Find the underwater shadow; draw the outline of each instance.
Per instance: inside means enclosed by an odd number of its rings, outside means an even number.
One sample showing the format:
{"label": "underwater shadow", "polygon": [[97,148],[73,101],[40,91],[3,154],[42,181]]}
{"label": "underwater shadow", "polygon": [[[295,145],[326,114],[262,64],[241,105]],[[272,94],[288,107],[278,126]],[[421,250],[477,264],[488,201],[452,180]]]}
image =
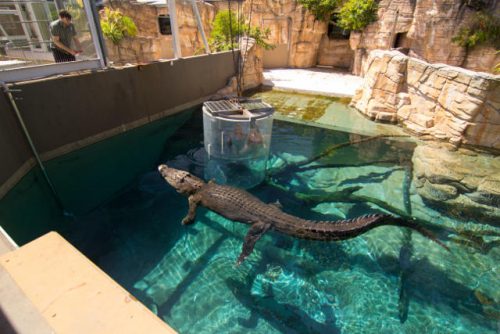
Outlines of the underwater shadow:
{"label": "underwater shadow", "polygon": [[316,170],[334,168],[360,167],[372,166],[377,165],[388,165],[393,166],[398,164],[400,160],[378,160],[376,161],[364,162],[360,163],[346,164],[347,163],[338,164],[334,163],[318,165],[312,165],[301,167],[297,169],[297,172],[303,172],[305,171]]}
{"label": "underwater shadow", "polygon": [[[368,273],[378,273],[382,270],[385,274],[399,280],[399,307],[397,311],[402,324],[406,319],[410,311],[408,308],[410,300],[414,300],[421,304],[439,308],[437,305],[444,305],[456,311],[473,322],[495,329],[494,319],[485,312],[483,305],[476,295],[475,291],[464,285],[449,278],[447,272],[432,264],[426,257],[403,264],[399,258],[390,256],[379,257],[376,261],[365,255],[359,255],[350,256],[346,254],[345,260]],[[319,265],[306,269],[316,274],[326,269]],[[482,294],[486,300],[493,300],[493,298]]]}
{"label": "underwater shadow", "polygon": [[[285,303],[281,303],[275,300],[271,292],[269,296],[262,296],[252,295],[251,288],[253,279],[248,279],[243,283],[234,279],[226,279],[225,282],[228,288],[242,305],[250,310],[252,315],[247,319],[239,318],[239,324],[243,327],[250,329],[256,328],[259,319],[263,319],[276,329],[283,333],[301,333],[319,334],[328,333],[337,334],[342,332],[336,325],[336,320],[332,310],[325,306],[325,313],[327,313],[327,319],[326,323],[319,322],[312,318],[305,312],[295,305]],[[254,275],[249,275],[248,278],[255,277]]]}
{"label": "underwater shadow", "polygon": [[[188,208],[187,203],[184,198],[177,200],[171,200],[175,193],[173,189],[167,188],[166,191],[157,194],[145,193],[136,189],[126,191],[96,210],[86,215],[78,217],[61,232],[64,237],[98,266],[127,289],[134,291],[133,286],[136,281],[152,270],[183,234],[181,221]],[[127,270],[134,267],[133,271]]]}
{"label": "underwater shadow", "polygon": [[355,184],[364,183],[368,183],[381,182],[385,180],[390,176],[391,176],[393,172],[397,170],[398,169],[393,169],[386,172],[381,173],[379,172],[372,172],[365,175],[360,175],[359,177],[347,180],[344,181],[339,183],[338,186],[350,185]]}
{"label": "underwater shadow", "polygon": [[[498,315],[496,310],[489,312],[489,308],[496,309],[493,298],[470,288],[450,278],[446,271],[432,264],[426,257],[410,261],[411,250],[407,244],[403,244],[399,257],[389,256],[382,256],[375,259],[367,255],[360,254],[352,255],[342,250],[340,245],[333,242],[327,244],[304,240],[299,240],[298,248],[304,249],[309,255],[308,259],[302,259],[296,255],[292,266],[290,258],[294,256],[274,251],[267,251],[263,248],[263,261],[280,263],[295,274],[306,278],[315,276],[325,271],[334,270],[348,263],[361,269],[368,274],[375,274],[385,273],[388,280],[398,279],[398,294],[400,298],[398,308],[394,310],[401,322],[405,322],[411,310],[409,306],[411,299],[419,303],[438,308],[442,305],[454,310],[474,322],[495,330],[494,321]],[[488,306],[488,302],[494,303]],[[315,261],[309,259],[314,257]]]}
{"label": "underwater shadow", "polygon": [[202,256],[198,258],[195,264],[191,267],[189,272],[183,280],[177,285],[175,289],[170,295],[166,301],[158,307],[158,314],[165,316],[169,316],[173,306],[179,301],[183,294],[194,282],[198,277],[202,271],[206,268],[206,264],[216,253],[218,249],[227,237],[225,235],[221,235],[206,251]]}

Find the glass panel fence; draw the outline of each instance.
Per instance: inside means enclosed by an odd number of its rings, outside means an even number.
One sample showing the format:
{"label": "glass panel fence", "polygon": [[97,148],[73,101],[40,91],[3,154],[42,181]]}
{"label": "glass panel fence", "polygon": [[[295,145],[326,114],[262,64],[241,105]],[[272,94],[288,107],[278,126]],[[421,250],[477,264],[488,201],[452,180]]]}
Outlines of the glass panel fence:
{"label": "glass panel fence", "polygon": [[[62,62],[66,63],[73,62],[81,63],[91,61],[96,64],[95,60],[102,58],[98,50],[99,46],[96,40],[96,27],[92,16],[89,21],[88,13],[92,14],[92,8],[84,8],[94,2],[83,0],[0,0],[0,81],[4,72],[24,68],[52,64]],[[62,16],[59,14],[64,11]]]}

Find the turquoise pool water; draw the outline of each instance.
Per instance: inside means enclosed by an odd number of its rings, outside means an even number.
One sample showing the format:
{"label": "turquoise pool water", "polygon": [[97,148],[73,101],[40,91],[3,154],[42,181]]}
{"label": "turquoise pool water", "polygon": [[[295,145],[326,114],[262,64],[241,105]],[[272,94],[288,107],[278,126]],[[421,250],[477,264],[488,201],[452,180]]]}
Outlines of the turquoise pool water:
{"label": "turquoise pool water", "polygon": [[[382,138],[344,147],[302,168],[279,173],[250,191],[265,202],[279,201],[286,212],[309,219],[330,220],[349,218],[369,213],[390,211],[415,217],[435,232],[450,248],[451,253],[418,234],[398,227],[380,227],[354,239],[340,242],[321,242],[300,240],[270,232],[259,241],[253,254],[240,266],[235,265],[248,226],[230,221],[205,209],[199,209],[195,225],[184,227],[180,223],[187,210],[187,201],[167,185],[156,172],[156,164],[163,163],[203,176],[204,161],[201,114],[188,112],[177,118],[155,124],[57,160],[49,165],[49,174],[57,173],[56,186],[70,215],[61,214],[36,172],[30,174],[0,204],[0,219],[9,233],[22,243],[47,230],[55,229],[171,326],[182,333],[498,333],[500,291],[498,282],[500,253],[498,247],[489,247],[498,237],[499,230],[496,224],[486,223],[480,219],[458,220],[448,215],[445,209],[427,204],[419,197],[411,178],[411,157],[418,143],[406,138]],[[361,135],[282,121],[274,122],[269,170],[276,172],[284,165],[316,156],[333,145],[366,138]],[[78,178],[76,171],[82,172],[78,161],[88,162],[86,176]],[[481,242],[476,239],[463,239],[474,232],[481,236]],[[104,173],[90,162],[107,166]],[[27,226],[38,220],[36,232]]]}

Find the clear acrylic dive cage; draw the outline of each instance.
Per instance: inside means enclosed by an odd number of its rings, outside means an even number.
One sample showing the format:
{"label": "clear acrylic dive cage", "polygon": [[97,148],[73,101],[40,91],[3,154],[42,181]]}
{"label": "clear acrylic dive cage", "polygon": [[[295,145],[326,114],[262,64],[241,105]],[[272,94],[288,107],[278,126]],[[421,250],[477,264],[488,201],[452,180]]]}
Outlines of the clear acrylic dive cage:
{"label": "clear acrylic dive cage", "polygon": [[204,144],[208,157],[205,169],[205,178],[209,180],[213,179],[220,184],[227,184],[243,188],[250,188],[262,182],[265,177],[266,168],[271,142],[273,115],[274,111],[270,105],[257,99],[241,99],[237,100],[230,100],[208,101],[203,104]]}

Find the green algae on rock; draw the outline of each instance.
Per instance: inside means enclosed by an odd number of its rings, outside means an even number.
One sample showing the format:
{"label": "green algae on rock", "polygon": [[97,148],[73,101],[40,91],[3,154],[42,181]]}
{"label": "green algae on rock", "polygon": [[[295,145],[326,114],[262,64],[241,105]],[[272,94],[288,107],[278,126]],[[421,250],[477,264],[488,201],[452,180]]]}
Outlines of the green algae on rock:
{"label": "green algae on rock", "polygon": [[335,102],[343,104],[347,106],[351,98],[331,97],[284,92],[272,90],[258,93],[252,97],[263,98],[274,107],[277,112],[283,115],[307,121],[315,121],[323,116],[330,105]]}
{"label": "green algae on rock", "polygon": [[260,98],[271,104],[275,108],[276,112],[274,117],[278,120],[283,120],[336,130],[370,136],[387,135],[405,135],[404,131],[399,127],[394,125],[377,123],[372,121],[349,106],[351,99],[344,97],[332,97],[293,93],[288,91],[270,90],[262,91],[249,94],[254,98]]}

